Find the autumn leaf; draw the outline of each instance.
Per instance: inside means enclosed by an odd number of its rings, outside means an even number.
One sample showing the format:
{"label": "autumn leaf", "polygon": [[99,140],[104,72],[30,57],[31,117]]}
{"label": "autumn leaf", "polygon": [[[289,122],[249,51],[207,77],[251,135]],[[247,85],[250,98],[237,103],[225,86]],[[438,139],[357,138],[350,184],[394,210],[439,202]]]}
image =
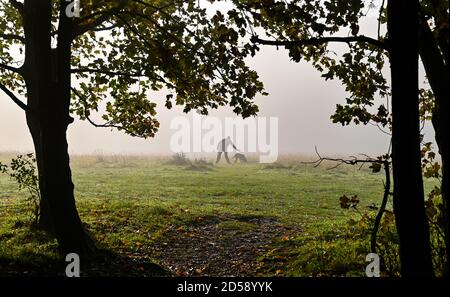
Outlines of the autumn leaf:
{"label": "autumn leaf", "polygon": [[277,276],[280,275],[284,274],[284,271],[280,269],[277,269],[275,273]]}

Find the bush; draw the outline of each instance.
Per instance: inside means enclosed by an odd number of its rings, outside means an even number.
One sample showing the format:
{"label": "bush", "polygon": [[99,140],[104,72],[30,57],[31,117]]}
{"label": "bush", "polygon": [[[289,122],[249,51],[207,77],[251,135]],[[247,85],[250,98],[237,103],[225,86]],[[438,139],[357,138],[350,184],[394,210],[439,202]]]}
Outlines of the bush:
{"label": "bush", "polygon": [[32,219],[35,224],[37,224],[39,220],[40,212],[40,204],[41,198],[39,186],[39,180],[37,175],[36,160],[33,154],[27,154],[25,155],[19,155],[11,160],[10,165],[5,165],[0,162],[0,173],[6,174],[18,183],[19,191],[26,190],[29,194],[26,199],[27,204],[28,204]]}
{"label": "bush", "polygon": [[445,272],[447,260],[445,240],[444,231],[446,218],[445,217],[445,209],[444,205],[442,201],[441,190],[440,186],[436,186],[428,195],[425,205],[426,209],[426,213],[428,220],[430,228],[431,250],[433,263],[435,270],[436,276],[443,276]]}
{"label": "bush", "polygon": [[171,157],[173,158],[166,162],[167,164],[172,165],[182,166],[191,165],[191,161],[186,156],[184,153],[177,153]]}

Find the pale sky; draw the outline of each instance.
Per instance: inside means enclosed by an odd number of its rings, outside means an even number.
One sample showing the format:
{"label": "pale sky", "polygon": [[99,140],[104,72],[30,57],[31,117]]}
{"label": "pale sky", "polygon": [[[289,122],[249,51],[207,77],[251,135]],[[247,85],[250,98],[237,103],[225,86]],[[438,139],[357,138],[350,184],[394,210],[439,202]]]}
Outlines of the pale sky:
{"label": "pale sky", "polygon": [[[363,153],[374,155],[385,153],[389,145],[389,137],[372,125],[358,126],[352,125],[343,127],[338,124],[333,124],[330,119],[338,103],[344,104],[346,96],[344,88],[339,81],[325,81],[318,72],[305,62],[299,63],[292,62],[284,49],[277,50],[273,47],[263,47],[256,57],[248,60],[249,64],[258,72],[270,95],[266,97],[258,97],[256,101],[260,108],[260,116],[279,117],[279,153],[292,153],[313,154],[316,145],[322,153],[349,155]],[[102,128],[95,128],[88,123],[77,120],[69,127],[68,136],[70,152],[76,154],[112,153],[117,154],[171,154],[169,143],[174,132],[169,129],[171,118],[184,115],[178,107],[167,111],[163,104],[158,104],[158,118],[161,123],[161,127],[155,138],[144,140],[128,136],[123,133]],[[0,90],[0,151],[32,151],[32,142],[26,125],[24,113],[8,98]],[[364,34],[373,36],[376,31],[376,19],[372,17],[365,21],[362,28]],[[222,108],[209,114],[217,117],[234,116],[230,108]],[[426,127],[427,138],[433,138],[432,129]]]}

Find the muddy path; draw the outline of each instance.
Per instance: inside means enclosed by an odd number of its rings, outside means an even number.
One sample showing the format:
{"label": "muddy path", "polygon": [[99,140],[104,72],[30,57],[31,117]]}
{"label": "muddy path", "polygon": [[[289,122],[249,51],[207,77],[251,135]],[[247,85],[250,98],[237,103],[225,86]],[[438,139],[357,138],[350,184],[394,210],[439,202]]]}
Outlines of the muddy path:
{"label": "muddy path", "polygon": [[199,217],[190,224],[179,227],[170,227],[160,241],[150,248],[152,257],[158,261],[161,266],[178,276],[255,276],[262,275],[264,268],[264,261],[263,257],[271,247],[274,241],[301,232],[299,228],[288,227],[281,224],[273,218],[263,217],[234,217],[228,216]]}

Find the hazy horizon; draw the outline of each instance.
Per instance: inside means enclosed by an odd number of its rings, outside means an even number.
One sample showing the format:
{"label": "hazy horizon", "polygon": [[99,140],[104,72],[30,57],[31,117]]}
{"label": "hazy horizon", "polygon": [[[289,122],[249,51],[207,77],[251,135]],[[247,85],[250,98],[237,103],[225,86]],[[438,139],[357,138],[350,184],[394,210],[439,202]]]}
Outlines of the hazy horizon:
{"label": "hazy horizon", "polygon": [[[344,88],[338,80],[327,81],[307,62],[293,63],[284,49],[272,47],[262,47],[260,52],[254,58],[248,59],[249,65],[259,73],[261,79],[264,83],[269,96],[265,97],[259,96],[255,101],[260,107],[259,116],[279,118],[279,154],[295,153],[313,155],[315,146],[324,154],[349,155],[364,153],[376,156],[387,152],[389,145],[389,136],[383,133],[374,125],[358,126],[352,125],[343,127],[339,124],[332,124],[330,117],[334,112],[336,104],[345,104],[346,93]],[[176,106],[171,110],[164,109],[164,98],[162,94],[160,99],[151,99],[158,104],[157,117],[161,124],[160,129],[155,138],[146,140],[134,138],[114,130],[93,127],[88,122],[77,120],[68,129],[69,150],[71,154],[95,154],[99,152],[106,154],[138,154],[142,155],[171,154],[169,143],[173,133],[170,129],[170,121],[175,117],[185,115],[180,107]],[[32,151],[32,141],[27,128],[24,113],[4,93],[0,91],[0,151]],[[372,17],[364,21],[362,32],[370,37],[376,34],[376,19]],[[212,110],[209,114],[221,119],[234,115],[229,107],[224,107],[217,110]],[[427,139],[433,139],[434,134],[429,124],[425,129]],[[346,45],[333,45],[337,52]]]}

